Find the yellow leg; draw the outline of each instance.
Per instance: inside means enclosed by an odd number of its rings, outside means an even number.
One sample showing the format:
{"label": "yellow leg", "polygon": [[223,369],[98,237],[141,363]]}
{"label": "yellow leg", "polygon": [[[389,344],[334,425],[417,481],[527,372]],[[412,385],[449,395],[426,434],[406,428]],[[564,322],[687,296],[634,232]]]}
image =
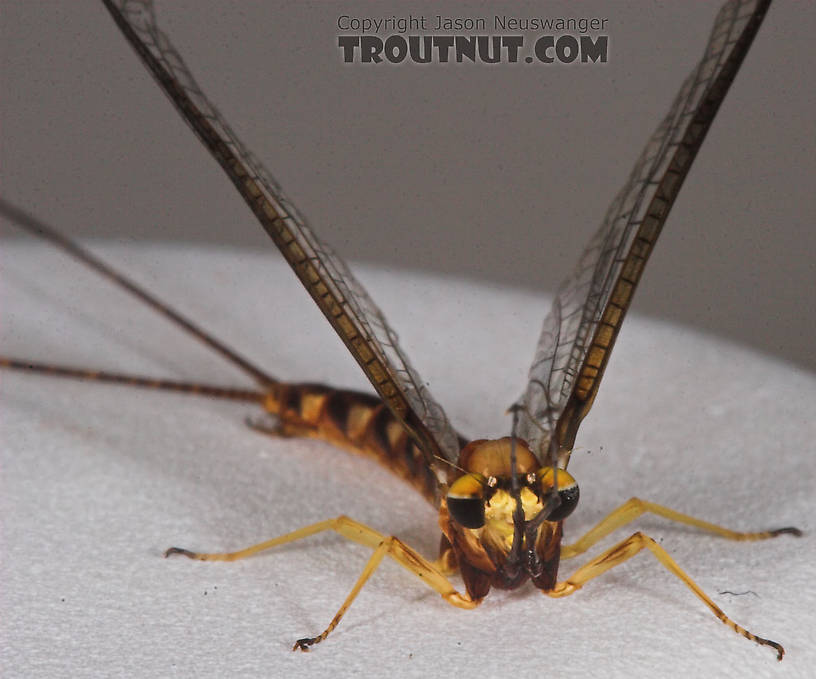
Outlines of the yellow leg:
{"label": "yellow leg", "polygon": [[455,574],[458,570],[458,565],[454,556],[452,549],[446,549],[438,559],[433,562],[433,566],[441,573],[444,575],[450,575]]}
{"label": "yellow leg", "polygon": [[737,532],[719,526],[675,511],[660,505],[637,498],[631,498],[616,509],[603,519],[593,528],[571,545],[562,546],[561,559],[568,559],[583,553],[593,545],[617,529],[632,521],[643,514],[648,512],[682,524],[692,526],[728,539],[740,541],[749,541],[767,539],[783,534],[802,535],[799,529],[791,527],[759,532]]}
{"label": "yellow leg", "polygon": [[233,561],[245,558],[280,545],[296,541],[327,530],[333,530],[345,538],[374,549],[373,553],[351,591],[325,630],[318,636],[298,640],[292,650],[308,650],[309,646],[324,640],[337,625],[364,585],[383,559],[387,555],[414,574],[443,597],[449,603],[457,607],[470,609],[476,607],[482,600],[472,600],[467,594],[460,594],[434,565],[395,537],[385,535],[344,515],[335,518],[310,525],[277,538],[263,542],[235,552],[223,553],[199,553],[175,547],[167,549],[164,555],[180,554],[192,559],[207,561]]}
{"label": "yellow leg", "polygon": [[651,538],[640,532],[636,532],[630,537],[608,550],[577,570],[574,574],[564,581],[557,582],[553,589],[544,593],[554,597],[568,596],[578,590],[588,581],[631,558],[645,547],[651,551],[664,567],[683,582],[699,599],[705,603],[718,619],[742,636],[759,644],[773,647],[777,652],[777,659],[782,660],[785,651],[781,644],[755,635],[730,619],[677,564],[665,550]]}

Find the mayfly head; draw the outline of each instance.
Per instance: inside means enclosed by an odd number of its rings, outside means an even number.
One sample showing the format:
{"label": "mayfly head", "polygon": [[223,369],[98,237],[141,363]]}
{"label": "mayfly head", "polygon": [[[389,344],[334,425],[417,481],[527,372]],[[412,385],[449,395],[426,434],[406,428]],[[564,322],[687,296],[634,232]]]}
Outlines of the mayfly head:
{"label": "mayfly head", "polygon": [[570,514],[577,504],[579,496],[577,481],[564,470],[541,465],[525,441],[510,436],[494,440],[474,440],[461,451],[458,467],[464,472],[449,487],[447,495],[447,508],[451,518],[464,528],[479,529],[487,525],[511,537],[515,524],[521,519],[526,527],[532,522],[536,525],[544,521],[559,522]]}

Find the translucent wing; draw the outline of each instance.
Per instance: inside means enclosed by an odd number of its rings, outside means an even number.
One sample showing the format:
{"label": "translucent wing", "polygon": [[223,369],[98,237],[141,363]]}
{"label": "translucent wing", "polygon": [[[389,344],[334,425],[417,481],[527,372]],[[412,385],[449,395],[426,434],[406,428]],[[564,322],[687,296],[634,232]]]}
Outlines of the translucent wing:
{"label": "translucent wing", "polygon": [[589,242],[572,274],[561,284],[551,310],[545,319],[525,392],[516,404],[521,418],[518,433],[539,450],[558,456],[561,464],[566,465],[580,422],[590,409],[620,327],[644,267],[683,182],[724,97],[762,21],[770,1],[732,1],[725,4],[717,16],[703,58],[683,84],[669,112],[650,139],[625,184],[612,203],[601,226]]}
{"label": "translucent wing", "polygon": [[200,89],[181,57],[157,25],[152,2],[148,0],[103,0],[117,24],[149,70],[184,118],[226,173],[357,361],[379,394],[419,444],[429,465],[438,470],[435,454],[454,461],[459,453],[458,438],[444,414],[398,345],[397,336],[387,323],[382,313],[355,278],[344,261],[318,239],[266,169],[244,145]]}

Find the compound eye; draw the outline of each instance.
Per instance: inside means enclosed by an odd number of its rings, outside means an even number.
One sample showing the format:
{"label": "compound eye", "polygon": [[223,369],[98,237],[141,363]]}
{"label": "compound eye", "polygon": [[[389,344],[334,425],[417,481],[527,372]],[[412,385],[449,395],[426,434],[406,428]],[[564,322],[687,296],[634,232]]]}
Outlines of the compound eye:
{"label": "compound eye", "polygon": [[447,495],[447,507],[452,518],[459,524],[466,528],[474,529],[481,528],[485,523],[485,490],[487,486],[487,479],[479,473],[471,473],[458,478],[451,486]]}
{"label": "compound eye", "polygon": [[[560,500],[559,506],[554,509],[547,518],[548,521],[556,522],[564,519],[569,516],[578,504],[579,496],[579,488],[575,479],[565,470],[557,469],[557,477],[558,493]],[[539,495],[543,497],[553,488],[554,472],[553,467],[543,467],[536,472]]]}

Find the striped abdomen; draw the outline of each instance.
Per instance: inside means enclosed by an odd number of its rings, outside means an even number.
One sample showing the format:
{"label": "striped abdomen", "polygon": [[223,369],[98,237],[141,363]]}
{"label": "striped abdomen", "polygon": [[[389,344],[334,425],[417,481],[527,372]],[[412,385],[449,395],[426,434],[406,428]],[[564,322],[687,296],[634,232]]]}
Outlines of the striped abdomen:
{"label": "striped abdomen", "polygon": [[374,459],[415,487],[433,506],[438,506],[438,482],[435,474],[426,462],[424,455],[381,399],[366,393],[335,389],[319,384],[296,384],[280,383],[264,400],[264,409],[280,418],[280,435],[318,438]]}

